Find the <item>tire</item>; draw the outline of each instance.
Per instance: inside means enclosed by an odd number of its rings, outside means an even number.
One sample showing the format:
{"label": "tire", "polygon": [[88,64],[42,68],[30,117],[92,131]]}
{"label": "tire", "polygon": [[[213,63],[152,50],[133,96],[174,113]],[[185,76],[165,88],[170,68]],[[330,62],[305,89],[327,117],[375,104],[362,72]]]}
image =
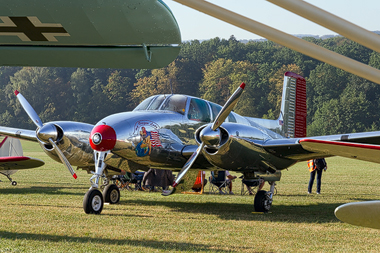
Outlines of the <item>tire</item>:
{"label": "tire", "polygon": [[17,184],[17,182],[16,181],[12,181],[11,184],[12,186],[16,186]]}
{"label": "tire", "polygon": [[254,200],[254,208],[256,212],[267,212],[270,210],[272,203],[272,202],[269,196],[266,191],[262,190],[261,190],[257,192],[257,193]]}
{"label": "tire", "polygon": [[109,184],[111,185],[107,185],[103,191],[103,198],[105,203],[116,204],[119,202],[120,198],[120,192],[118,187],[114,184]]}
{"label": "tire", "polygon": [[86,193],[84,197],[83,204],[84,212],[87,214],[100,214],[102,210],[104,203],[102,193],[97,189],[91,189]]}

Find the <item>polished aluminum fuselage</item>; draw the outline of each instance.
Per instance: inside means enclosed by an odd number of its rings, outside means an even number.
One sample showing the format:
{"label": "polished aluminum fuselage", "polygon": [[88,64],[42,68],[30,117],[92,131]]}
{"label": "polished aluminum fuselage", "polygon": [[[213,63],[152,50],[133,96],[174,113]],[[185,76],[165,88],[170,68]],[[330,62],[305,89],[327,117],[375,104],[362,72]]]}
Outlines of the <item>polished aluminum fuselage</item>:
{"label": "polished aluminum fuselage", "polygon": [[[120,113],[109,116],[99,121],[97,125],[106,124],[115,130],[117,137],[116,145],[111,151],[113,155],[109,155],[105,161],[109,165],[132,171],[138,169],[156,168],[177,170],[181,168],[196,149],[200,143],[196,133],[210,123],[190,120],[188,114],[189,107],[187,104],[185,113],[181,113],[165,110],[144,110]],[[216,149],[205,147],[202,153],[198,158],[193,167],[195,169],[209,170],[218,168],[236,171],[256,171],[265,172],[269,170],[273,172],[277,169],[283,169],[292,165],[296,161],[274,157],[259,145],[270,139],[283,138],[279,133],[282,128],[273,120],[258,120],[273,128],[275,132],[255,123],[255,118],[246,118],[233,113],[236,119],[235,123],[224,122],[221,127],[224,131],[225,141]],[[152,141],[158,142],[158,145],[152,145]],[[155,133],[155,140],[152,133]]]}

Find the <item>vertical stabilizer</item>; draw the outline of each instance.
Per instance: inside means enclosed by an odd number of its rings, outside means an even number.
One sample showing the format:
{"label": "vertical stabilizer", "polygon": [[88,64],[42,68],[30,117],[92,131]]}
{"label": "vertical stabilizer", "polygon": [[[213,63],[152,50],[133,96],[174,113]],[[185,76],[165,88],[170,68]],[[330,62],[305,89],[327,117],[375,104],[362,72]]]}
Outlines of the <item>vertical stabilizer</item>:
{"label": "vertical stabilizer", "polygon": [[22,147],[20,140],[14,138],[8,137],[4,137],[2,140],[0,137],[0,157],[8,157],[23,156],[23,152]]}
{"label": "vertical stabilizer", "polygon": [[287,137],[292,138],[306,137],[306,119],[307,115],[306,96],[306,83],[305,79],[301,76],[292,72],[286,72],[284,76],[284,81],[282,98],[281,111],[279,119],[280,125],[282,125],[282,134]]}

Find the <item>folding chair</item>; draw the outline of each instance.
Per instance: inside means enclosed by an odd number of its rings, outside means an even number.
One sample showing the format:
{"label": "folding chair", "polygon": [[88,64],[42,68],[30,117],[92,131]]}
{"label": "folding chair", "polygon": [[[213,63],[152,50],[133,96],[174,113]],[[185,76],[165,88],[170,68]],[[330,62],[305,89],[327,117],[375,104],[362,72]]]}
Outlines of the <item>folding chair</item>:
{"label": "folding chair", "polygon": [[230,182],[231,181],[226,179],[226,175],[225,171],[211,171],[211,175],[209,179],[210,182],[209,187],[209,193],[214,194],[228,194],[229,192],[229,188]]}
{"label": "folding chair", "polygon": [[[139,172],[132,173],[128,172],[127,171],[125,175],[122,175],[114,176],[113,179],[120,190],[124,190],[124,189],[132,191],[133,190],[142,190],[141,184],[143,173]],[[134,186],[134,189],[131,187]]]}
{"label": "folding chair", "polygon": [[264,181],[264,180],[259,178],[257,179],[246,179],[242,178],[241,193],[241,195],[255,195],[256,193],[256,188],[260,186]]}
{"label": "folding chair", "polygon": [[131,173],[127,171],[125,175],[117,175],[112,178],[112,179],[116,185],[119,189],[120,190],[124,190],[124,189],[128,190],[132,190],[131,186],[130,188]]}

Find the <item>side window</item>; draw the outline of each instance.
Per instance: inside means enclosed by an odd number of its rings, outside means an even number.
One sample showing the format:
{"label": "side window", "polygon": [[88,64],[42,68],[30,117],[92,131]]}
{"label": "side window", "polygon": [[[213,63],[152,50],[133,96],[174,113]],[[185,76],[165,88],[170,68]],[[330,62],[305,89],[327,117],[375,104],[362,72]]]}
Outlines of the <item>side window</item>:
{"label": "side window", "polygon": [[236,123],[237,122],[235,116],[231,113],[233,112],[231,112],[228,117],[228,122],[231,122]]}
{"label": "side window", "polygon": [[186,106],[187,97],[183,95],[172,95],[167,99],[161,108],[161,110],[166,110],[173,111],[178,113],[185,114],[185,110]]}
{"label": "side window", "polygon": [[[222,108],[223,107],[217,104],[209,102],[211,103],[208,104],[210,104],[213,116],[213,119],[215,119],[219,112],[220,112]],[[237,122],[235,117],[233,116],[232,111],[227,118],[226,120],[226,122],[228,118],[228,122],[232,122],[236,123]]]}
{"label": "side window", "polygon": [[190,104],[188,114],[188,119],[196,121],[205,122],[209,122],[211,121],[210,112],[208,106],[206,102],[200,99],[192,98],[190,102]]}
{"label": "side window", "polygon": [[210,104],[212,112],[213,119],[215,119],[219,112],[221,111],[222,107],[220,105],[213,103],[210,102],[209,104]]}

